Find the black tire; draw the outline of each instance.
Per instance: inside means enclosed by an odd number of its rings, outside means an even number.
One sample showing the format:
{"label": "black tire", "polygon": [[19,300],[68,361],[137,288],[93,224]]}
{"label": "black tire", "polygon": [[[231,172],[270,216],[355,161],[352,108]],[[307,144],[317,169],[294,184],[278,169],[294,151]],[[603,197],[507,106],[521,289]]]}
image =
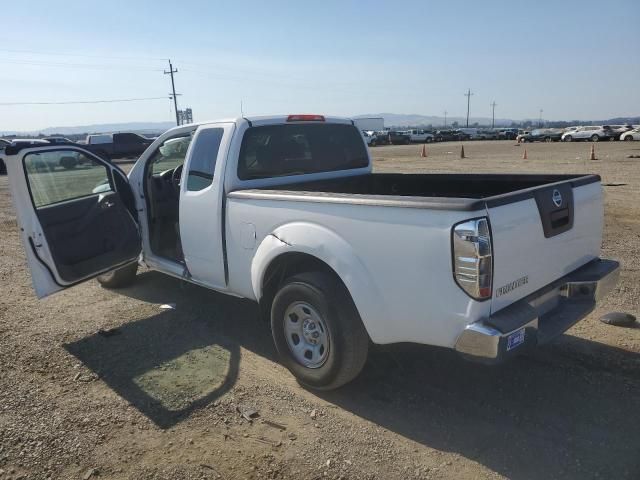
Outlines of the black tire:
{"label": "black tire", "polygon": [[545,139],[544,139],[546,143],[551,143],[552,141],[551,137],[545,137]]}
{"label": "black tire", "polygon": [[[291,372],[302,385],[318,390],[330,390],[335,389],[353,380],[361,371],[367,359],[369,338],[355,306],[348,292],[341,282],[333,276],[323,272],[311,272],[293,276],[285,281],[274,298],[271,309],[271,323],[273,339],[282,364]],[[300,302],[311,307],[318,313],[328,333],[328,352],[322,364],[314,367],[305,366],[296,359],[289,345],[285,328],[286,319],[285,314],[292,305]]]}
{"label": "black tire", "polygon": [[592,135],[590,139],[591,139],[592,142],[597,142],[601,139],[600,138],[597,134],[593,134],[595,135]]}
{"label": "black tire", "polygon": [[6,165],[2,159],[0,159],[0,175],[6,175],[7,173]]}
{"label": "black tire", "polygon": [[97,277],[98,282],[100,283],[103,288],[114,289],[126,287],[132,284],[135,280],[139,263],[135,262],[119,268]]}
{"label": "black tire", "polygon": [[[624,140],[627,141],[633,141],[634,139],[632,135],[627,135]],[[0,170],[2,167],[3,166],[0,166]],[[1,174],[1,169],[0,172]],[[6,174],[6,169],[5,172]]]}
{"label": "black tire", "polygon": [[60,166],[62,166],[65,170],[69,170],[73,169],[77,166],[78,162],[77,162],[76,158],[69,156],[65,156],[60,159]]}
{"label": "black tire", "polygon": [[572,140],[573,140],[571,135],[567,135],[565,136],[563,141],[566,142],[572,142]]}

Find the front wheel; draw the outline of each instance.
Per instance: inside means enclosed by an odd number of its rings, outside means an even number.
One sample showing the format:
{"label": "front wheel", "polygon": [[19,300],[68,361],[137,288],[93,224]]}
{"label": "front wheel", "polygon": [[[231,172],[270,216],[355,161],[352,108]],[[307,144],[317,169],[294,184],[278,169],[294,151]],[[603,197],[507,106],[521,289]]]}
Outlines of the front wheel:
{"label": "front wheel", "polygon": [[314,272],[297,275],[286,280],[274,298],[271,310],[271,324],[273,337],[281,362],[296,378],[301,384],[317,390],[329,390],[337,388],[354,379],[362,369],[367,359],[369,338],[349,293],[341,282],[333,276],[323,272]]}
{"label": "front wheel", "polygon": [[628,135],[625,137],[625,141],[633,141],[634,139],[632,135]]}
{"label": "front wheel", "polygon": [[598,135],[594,134],[593,136],[592,134],[591,141],[593,142],[597,142],[601,139],[600,138]]}
{"label": "front wheel", "polygon": [[135,280],[139,263],[135,262],[111,271],[105,274],[97,276],[97,279],[102,287],[112,289],[122,288],[131,285]]}
{"label": "front wheel", "polygon": [[565,136],[563,141],[567,142],[571,142],[572,140],[572,136],[570,135],[566,135],[568,136]]}

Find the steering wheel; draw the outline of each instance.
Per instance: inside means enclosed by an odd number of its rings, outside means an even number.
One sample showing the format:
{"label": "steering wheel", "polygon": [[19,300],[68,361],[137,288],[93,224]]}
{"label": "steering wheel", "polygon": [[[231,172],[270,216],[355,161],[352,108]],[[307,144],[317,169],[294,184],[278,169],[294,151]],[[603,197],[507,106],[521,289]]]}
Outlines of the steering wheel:
{"label": "steering wheel", "polygon": [[182,170],[183,170],[183,165],[179,165],[179,166],[175,168],[171,176],[171,184],[176,192],[179,194],[180,190],[180,186]]}

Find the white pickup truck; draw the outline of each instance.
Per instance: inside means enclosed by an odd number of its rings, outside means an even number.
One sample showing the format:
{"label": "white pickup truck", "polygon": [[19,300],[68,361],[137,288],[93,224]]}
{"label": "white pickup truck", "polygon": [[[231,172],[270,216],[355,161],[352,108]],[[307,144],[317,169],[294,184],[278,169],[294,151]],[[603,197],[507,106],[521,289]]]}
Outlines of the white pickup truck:
{"label": "white pickup truck", "polygon": [[[312,115],[292,115],[229,120],[176,127],[163,134],[143,153],[129,174],[77,146],[7,147],[7,167],[20,230],[37,295],[43,297],[96,276],[105,287],[122,287],[135,279],[138,264],[217,291],[254,300],[270,320],[276,348],[284,365],[304,384],[315,389],[333,389],[355,378],[366,361],[369,343],[415,342],[455,349],[469,359],[497,363],[557,336],[586,315],[617,282],[619,263],[599,258],[603,225],[602,189],[597,175],[375,174],[362,136],[351,120]],[[71,152],[88,158],[74,171],[60,168],[41,169],[40,155],[68,156]]]}

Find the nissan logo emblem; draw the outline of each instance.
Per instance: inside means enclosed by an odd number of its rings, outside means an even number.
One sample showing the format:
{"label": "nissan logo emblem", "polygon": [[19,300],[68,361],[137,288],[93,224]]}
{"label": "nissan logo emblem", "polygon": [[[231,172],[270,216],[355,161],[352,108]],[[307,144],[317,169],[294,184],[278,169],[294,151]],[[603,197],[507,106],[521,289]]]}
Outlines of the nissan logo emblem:
{"label": "nissan logo emblem", "polygon": [[559,190],[555,189],[554,188],[552,195],[552,200],[556,207],[560,207],[562,204],[562,196]]}

